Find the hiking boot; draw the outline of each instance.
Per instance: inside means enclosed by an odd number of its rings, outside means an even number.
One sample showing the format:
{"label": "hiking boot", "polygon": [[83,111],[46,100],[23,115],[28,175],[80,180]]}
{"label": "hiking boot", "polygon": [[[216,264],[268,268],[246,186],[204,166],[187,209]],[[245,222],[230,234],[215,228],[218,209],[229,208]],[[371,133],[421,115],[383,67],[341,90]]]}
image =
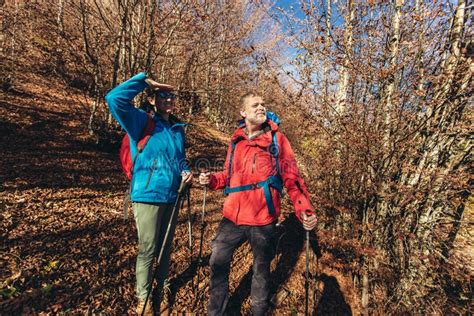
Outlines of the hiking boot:
{"label": "hiking boot", "polygon": [[[145,307],[145,299],[139,299],[138,302],[136,310],[136,314],[138,315],[153,316],[154,314],[153,312],[152,301],[153,300],[149,299]],[[143,315],[142,313],[143,311]]]}

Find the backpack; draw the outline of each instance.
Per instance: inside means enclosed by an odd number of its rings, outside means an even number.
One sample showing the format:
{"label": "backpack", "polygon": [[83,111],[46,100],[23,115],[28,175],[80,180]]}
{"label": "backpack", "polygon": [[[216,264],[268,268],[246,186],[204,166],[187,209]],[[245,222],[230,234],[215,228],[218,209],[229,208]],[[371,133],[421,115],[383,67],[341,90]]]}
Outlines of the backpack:
{"label": "backpack", "polygon": [[119,157],[122,169],[124,173],[128,180],[131,180],[133,171],[133,167],[138,156],[142,152],[148,141],[155,127],[155,125],[151,114],[148,114],[148,117],[146,125],[140,140],[137,145],[138,150],[133,160],[132,161],[130,146],[130,140],[128,134],[123,137],[119,151]]}
{"label": "backpack", "polygon": [[[275,215],[275,211],[271,194],[270,187],[275,188],[281,195],[283,191],[283,183],[280,172],[280,168],[278,159],[279,157],[279,153],[276,132],[272,131],[272,143],[268,149],[270,153],[275,159],[276,176],[271,176],[264,180],[256,183],[238,186],[236,187],[230,187],[230,181],[232,170],[232,165],[235,147],[238,142],[243,139],[239,138],[234,141],[232,141],[230,154],[226,187],[224,189],[224,194],[227,195],[232,193],[256,189],[257,188],[262,188],[268,209],[271,216]],[[281,123],[277,115],[272,112],[267,112],[267,119],[269,119],[278,125]],[[239,120],[239,125],[244,122]]]}
{"label": "backpack", "polygon": [[[135,163],[139,155],[145,147],[152,133],[155,128],[155,124],[152,116],[149,112],[146,125],[142,135],[137,145],[137,152],[134,158],[132,159],[130,147],[130,140],[128,134],[123,137],[119,151],[119,158],[123,172],[129,181],[132,179],[133,169]],[[131,182],[126,192],[124,197],[123,204],[124,218],[128,220],[128,212],[131,190]]]}

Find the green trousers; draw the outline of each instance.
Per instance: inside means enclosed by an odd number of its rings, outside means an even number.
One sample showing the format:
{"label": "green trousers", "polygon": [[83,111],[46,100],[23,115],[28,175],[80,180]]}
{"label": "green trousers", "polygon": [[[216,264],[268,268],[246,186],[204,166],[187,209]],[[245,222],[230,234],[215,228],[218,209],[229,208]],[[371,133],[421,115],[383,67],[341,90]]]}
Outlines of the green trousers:
{"label": "green trousers", "polygon": [[[133,203],[133,208],[138,234],[138,254],[136,264],[136,291],[138,299],[145,299],[149,290],[151,290],[153,271],[153,260],[155,256],[158,257],[161,248],[163,244],[164,238],[172,212],[173,204],[155,204]],[[176,211],[174,215],[165,247],[163,253],[162,258],[157,270],[158,295],[161,295],[165,281],[168,275],[170,256],[174,234],[176,226],[178,211]]]}

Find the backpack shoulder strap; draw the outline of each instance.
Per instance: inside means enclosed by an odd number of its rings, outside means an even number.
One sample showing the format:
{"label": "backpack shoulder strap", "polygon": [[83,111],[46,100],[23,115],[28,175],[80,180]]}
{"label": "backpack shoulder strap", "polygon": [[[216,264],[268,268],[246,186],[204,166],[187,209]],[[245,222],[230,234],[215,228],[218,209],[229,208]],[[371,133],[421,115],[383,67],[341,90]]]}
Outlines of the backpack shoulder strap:
{"label": "backpack shoulder strap", "polygon": [[131,172],[132,175],[135,163],[139,155],[143,150],[147,143],[155,127],[155,124],[152,116],[149,112],[147,122],[144,130],[142,136],[137,145],[137,152],[134,157],[132,161]]}
{"label": "backpack shoulder strap", "polygon": [[270,153],[275,159],[275,164],[277,172],[277,175],[280,176],[279,156],[279,149],[277,139],[277,131],[272,131],[272,143],[270,146]]}
{"label": "backpack shoulder strap", "polygon": [[144,148],[148,141],[155,127],[155,123],[154,122],[151,114],[148,114],[147,122],[144,130],[140,140],[137,145],[137,148],[140,153]]}
{"label": "backpack shoulder strap", "polygon": [[231,151],[229,161],[228,171],[227,180],[228,185],[230,182],[231,175],[232,169],[232,165],[235,148],[237,143],[243,139],[243,137],[239,137],[234,140],[231,141]]}

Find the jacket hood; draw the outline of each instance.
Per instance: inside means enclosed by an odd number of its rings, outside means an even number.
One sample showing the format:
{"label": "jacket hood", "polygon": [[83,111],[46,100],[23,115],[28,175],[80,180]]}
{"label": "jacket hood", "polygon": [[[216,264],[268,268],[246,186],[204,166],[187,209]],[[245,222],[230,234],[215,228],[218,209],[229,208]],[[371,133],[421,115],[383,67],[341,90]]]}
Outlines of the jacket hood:
{"label": "jacket hood", "polygon": [[[269,119],[268,119],[262,124],[262,128],[264,133],[252,140],[256,143],[255,144],[260,146],[265,147],[272,143],[272,133],[267,133],[270,131],[275,132],[280,128],[276,123]],[[245,128],[246,126],[245,121],[241,121],[240,125],[234,132],[231,139],[233,143],[234,142],[244,139],[249,139],[245,132]]]}

